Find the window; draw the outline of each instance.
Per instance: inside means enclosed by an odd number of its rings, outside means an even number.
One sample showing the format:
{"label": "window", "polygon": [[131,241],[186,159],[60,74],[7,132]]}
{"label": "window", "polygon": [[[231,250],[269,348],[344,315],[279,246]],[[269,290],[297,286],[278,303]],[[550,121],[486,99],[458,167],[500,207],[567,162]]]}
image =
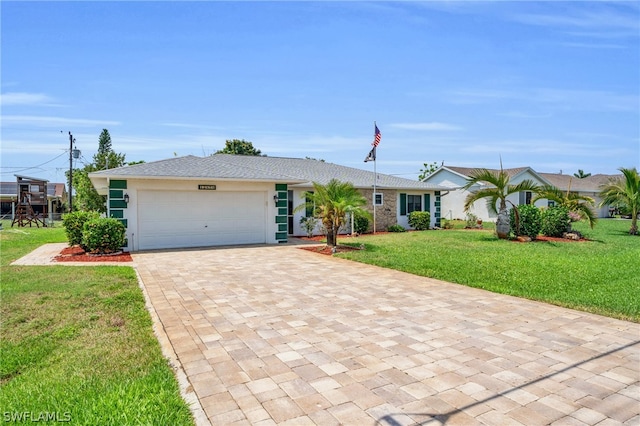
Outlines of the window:
{"label": "window", "polygon": [[314,194],[313,193],[312,191],[309,191],[309,193],[305,198],[305,206],[306,204],[305,211],[305,217],[312,217],[314,214],[314,205],[312,204],[310,195]]}
{"label": "window", "polygon": [[374,196],[374,205],[379,206],[383,205],[383,194],[381,193],[375,193]]}
{"label": "window", "polygon": [[519,205],[529,205],[531,204],[532,196],[532,192],[530,191],[524,191],[519,193]]}
{"label": "window", "polygon": [[407,197],[407,213],[410,213],[414,211],[422,211],[422,196],[420,195],[414,195],[408,194]]}

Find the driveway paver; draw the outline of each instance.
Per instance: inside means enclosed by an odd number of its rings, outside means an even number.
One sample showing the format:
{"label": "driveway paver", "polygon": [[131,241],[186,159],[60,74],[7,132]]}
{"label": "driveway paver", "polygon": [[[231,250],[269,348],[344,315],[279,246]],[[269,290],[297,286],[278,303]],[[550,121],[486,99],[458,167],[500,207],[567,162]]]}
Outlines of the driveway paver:
{"label": "driveway paver", "polygon": [[219,248],[133,254],[144,289],[205,415],[199,422],[223,425],[321,424],[370,425],[449,424],[529,425],[640,424],[640,325],[457,285],[308,252],[290,245]]}

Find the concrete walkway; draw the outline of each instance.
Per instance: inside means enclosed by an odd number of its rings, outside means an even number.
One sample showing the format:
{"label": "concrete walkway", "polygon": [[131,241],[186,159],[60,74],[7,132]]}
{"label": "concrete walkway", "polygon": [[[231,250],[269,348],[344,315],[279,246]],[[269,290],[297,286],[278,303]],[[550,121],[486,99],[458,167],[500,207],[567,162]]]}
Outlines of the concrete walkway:
{"label": "concrete walkway", "polygon": [[219,425],[332,424],[357,425],[463,424],[514,425],[589,425],[640,424],[640,325],[598,316],[311,253],[290,245],[135,253],[134,262],[151,305],[150,309],[168,338],[164,343],[177,356],[176,365],[189,394],[195,395],[194,406],[198,423]]}

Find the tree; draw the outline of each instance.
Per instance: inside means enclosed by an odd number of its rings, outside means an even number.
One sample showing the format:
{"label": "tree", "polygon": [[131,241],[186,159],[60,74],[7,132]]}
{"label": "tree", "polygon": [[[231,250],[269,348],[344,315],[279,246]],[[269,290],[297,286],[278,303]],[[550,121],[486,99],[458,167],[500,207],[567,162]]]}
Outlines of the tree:
{"label": "tree", "polygon": [[570,184],[568,190],[565,192],[552,185],[545,185],[541,187],[531,202],[534,202],[540,199],[546,199],[554,202],[559,206],[567,208],[568,211],[576,214],[583,220],[587,221],[592,229],[597,221],[597,216],[592,208],[595,202],[593,198],[570,191]]}
{"label": "tree", "polygon": [[574,173],[574,177],[576,177],[580,179],[583,179],[588,177],[591,176],[591,173],[586,173],[586,175],[582,169],[579,169],[577,173]]}
{"label": "tree", "polygon": [[[466,197],[464,206],[465,211],[469,211],[475,201],[485,198],[488,198],[487,204],[491,212],[497,213],[496,232],[499,238],[504,239],[508,238],[510,230],[510,223],[509,214],[507,210],[507,201],[515,207],[507,198],[511,194],[527,191],[538,192],[538,186],[531,180],[527,179],[515,185],[511,184],[509,175],[501,167],[500,171],[491,171],[487,169],[477,169],[472,172],[463,188],[465,190],[469,190],[472,186],[483,182],[492,185],[471,193]],[[516,208],[516,221],[520,220],[519,219]],[[520,224],[516,224],[517,229]],[[500,208],[497,210],[498,203]]]}
{"label": "tree", "polygon": [[633,168],[618,168],[622,173],[622,177],[612,178],[605,184],[601,188],[600,196],[602,199],[600,206],[610,205],[623,207],[630,211],[631,215],[631,227],[628,234],[634,235],[638,235],[638,229],[637,220],[640,213],[640,175],[635,167]]}
{"label": "tree", "polygon": [[423,167],[420,171],[420,175],[418,177],[419,180],[422,181],[426,180],[427,177],[435,172],[439,167],[436,162],[434,162],[430,164],[426,163],[423,163]]}
{"label": "tree", "polygon": [[115,153],[112,148],[111,139],[108,129],[103,129],[99,137],[99,143],[98,150],[93,157],[93,162],[86,165],[81,169],[74,169],[73,174],[73,179],[75,192],[74,205],[75,209],[87,211],[91,211],[106,212],[106,200],[105,196],[99,195],[89,179],[88,174],[95,171],[104,170],[108,168],[116,168],[125,165],[125,154]]}
{"label": "tree", "polygon": [[109,169],[123,166],[125,163],[125,155],[116,153],[112,149],[111,137],[107,129],[103,129],[99,137],[99,144],[97,153],[93,157],[93,164],[95,168],[93,171]]}
{"label": "tree", "polygon": [[315,216],[319,217],[326,231],[327,245],[333,247],[337,246],[337,237],[339,230],[346,222],[347,213],[356,214],[369,218],[372,216],[367,210],[363,208],[367,203],[366,199],[350,182],[340,182],[334,178],[325,185],[313,182],[314,191],[308,191],[303,194],[307,201],[306,203],[296,207],[295,212],[307,208],[313,208]]}
{"label": "tree", "polygon": [[218,150],[215,154],[232,154],[239,155],[262,156],[261,151],[254,148],[252,143],[244,140],[232,139],[234,140],[226,140],[225,146],[222,150]]}

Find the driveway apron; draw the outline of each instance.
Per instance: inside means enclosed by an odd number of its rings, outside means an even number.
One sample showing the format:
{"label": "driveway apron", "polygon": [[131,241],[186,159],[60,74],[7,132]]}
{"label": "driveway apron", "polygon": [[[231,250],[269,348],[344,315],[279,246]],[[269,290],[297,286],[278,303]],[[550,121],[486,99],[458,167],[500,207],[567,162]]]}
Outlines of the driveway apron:
{"label": "driveway apron", "polygon": [[287,245],[239,247],[140,253],[133,255],[143,286],[205,416],[199,422],[217,425],[246,424],[392,425],[431,424],[545,425],[550,424],[579,425],[640,424],[640,325],[353,262],[321,255]]}

